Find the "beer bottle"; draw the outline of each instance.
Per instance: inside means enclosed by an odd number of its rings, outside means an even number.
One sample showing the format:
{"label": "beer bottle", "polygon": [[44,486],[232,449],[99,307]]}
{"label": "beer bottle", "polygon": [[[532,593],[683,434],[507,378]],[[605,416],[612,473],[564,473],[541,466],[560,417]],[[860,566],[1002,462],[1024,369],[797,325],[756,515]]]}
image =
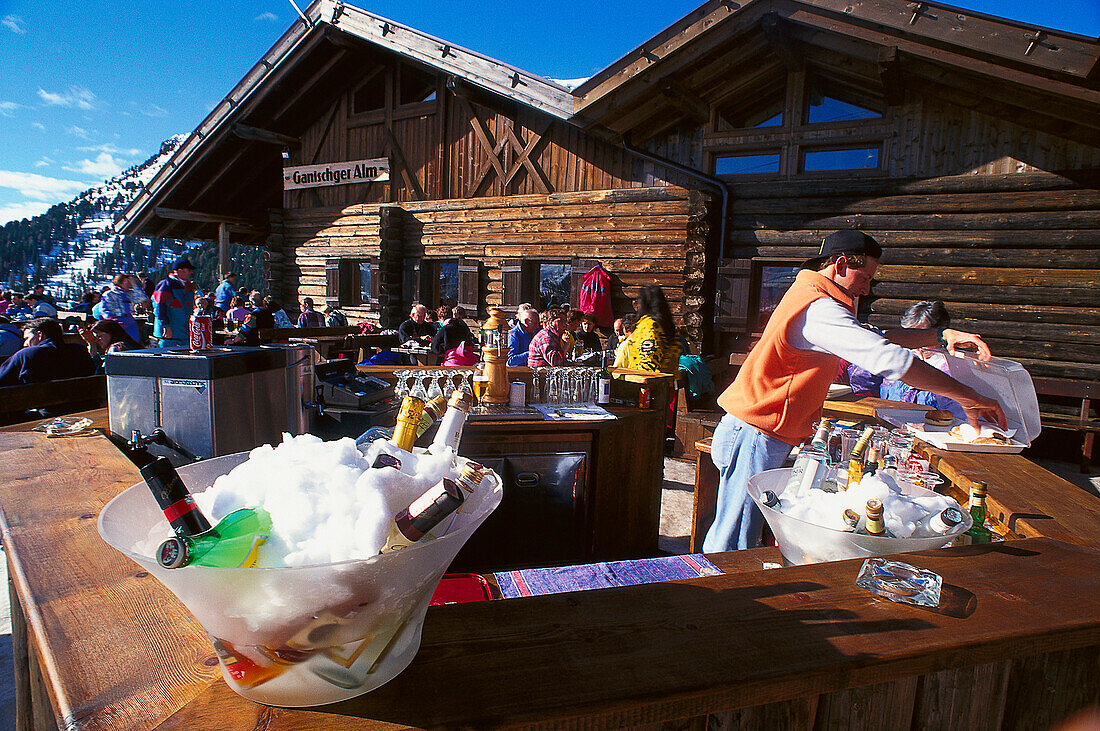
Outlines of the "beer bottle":
{"label": "beer bottle", "polygon": [[258,548],[268,540],[272,527],[272,521],[268,512],[261,508],[243,508],[230,513],[212,529],[198,535],[173,537],[163,542],[158,549],[156,556],[159,564],[165,568],[174,569],[193,564],[213,567],[252,568],[256,566]]}
{"label": "beer bottle", "polygon": [[992,540],[992,532],[985,527],[987,486],[984,481],[974,480],[972,484],[969,506],[969,511],[972,517],[973,525],[953,541],[953,545],[989,544]]}
{"label": "beer bottle", "polygon": [[389,532],[380,553],[386,553],[406,548],[423,538],[445,518],[456,510],[464,501],[463,490],[452,480],[444,478],[411,503],[408,507],[396,515],[391,523]]}
{"label": "beer bottle", "polygon": [[881,501],[872,498],[867,501],[865,511],[866,519],[865,528],[868,535],[879,536],[886,536],[887,532],[885,527],[883,513],[883,506]]}
{"label": "beer bottle", "polygon": [[864,470],[864,453],[870,441],[873,431],[873,427],[867,426],[862,433],[852,451],[849,461],[847,471],[848,479],[846,489],[859,483],[862,479]]}

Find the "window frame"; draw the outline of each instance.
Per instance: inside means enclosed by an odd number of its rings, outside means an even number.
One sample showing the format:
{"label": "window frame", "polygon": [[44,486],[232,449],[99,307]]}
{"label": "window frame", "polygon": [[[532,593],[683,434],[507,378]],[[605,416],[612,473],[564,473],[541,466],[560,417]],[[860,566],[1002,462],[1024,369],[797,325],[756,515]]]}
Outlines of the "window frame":
{"label": "window frame", "polygon": [[[379,256],[374,256],[330,258],[326,260],[326,281],[325,302],[339,307],[363,308],[373,312],[379,311],[380,285]],[[362,295],[361,268],[365,263],[370,268],[370,293],[365,299]]]}
{"label": "window frame", "polygon": [[749,305],[747,311],[747,319],[744,330],[752,336],[757,337],[762,336],[765,325],[759,327],[762,285],[764,269],[768,267],[790,267],[798,269],[805,260],[791,257],[752,257],[750,261],[751,270],[749,276]]}

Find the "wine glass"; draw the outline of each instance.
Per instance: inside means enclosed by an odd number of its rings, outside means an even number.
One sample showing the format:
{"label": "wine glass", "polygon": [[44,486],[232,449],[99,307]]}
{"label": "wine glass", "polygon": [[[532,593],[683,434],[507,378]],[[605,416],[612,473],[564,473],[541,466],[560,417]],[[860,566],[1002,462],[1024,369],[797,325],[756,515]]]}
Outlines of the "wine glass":
{"label": "wine glass", "polygon": [[436,369],[432,371],[428,372],[430,383],[427,394],[429,400],[445,395],[440,386],[440,380],[442,373]]}
{"label": "wine glass", "polygon": [[425,373],[421,369],[412,371],[413,386],[409,395],[425,401],[427,400],[427,392],[424,387],[423,380]]}

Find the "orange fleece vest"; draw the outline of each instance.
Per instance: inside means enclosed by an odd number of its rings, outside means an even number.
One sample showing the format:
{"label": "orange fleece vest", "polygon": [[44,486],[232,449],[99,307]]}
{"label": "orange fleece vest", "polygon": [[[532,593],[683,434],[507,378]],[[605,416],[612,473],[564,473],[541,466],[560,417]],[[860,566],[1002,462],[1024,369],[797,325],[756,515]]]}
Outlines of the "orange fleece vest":
{"label": "orange fleece vest", "polygon": [[835,356],[793,348],[788,339],[787,332],[790,322],[812,302],[822,297],[830,297],[854,312],[853,298],[831,280],[817,272],[803,269],[782,299],[768,321],[761,339],[749,353],[734,382],[719,397],[718,404],[727,412],[767,434],[791,445],[797,445],[812,434],[814,423],[819,419],[829,386],[837,375],[840,359]]}

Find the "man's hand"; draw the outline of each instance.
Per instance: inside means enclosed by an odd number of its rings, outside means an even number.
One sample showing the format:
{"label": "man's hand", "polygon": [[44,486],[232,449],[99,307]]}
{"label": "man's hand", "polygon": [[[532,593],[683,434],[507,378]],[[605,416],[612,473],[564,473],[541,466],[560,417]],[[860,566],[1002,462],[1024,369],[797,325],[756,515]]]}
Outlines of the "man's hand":
{"label": "man's hand", "polygon": [[172,330],[170,326],[165,326],[162,330],[161,338],[169,340],[173,339],[172,334]]}
{"label": "man's hand", "polygon": [[988,361],[991,356],[991,352],[988,346],[980,336],[976,334],[945,328],[942,332],[942,337],[946,345],[948,352],[954,354],[960,345],[971,345],[976,347],[979,361]]}
{"label": "man's hand", "polygon": [[995,424],[1002,430],[1007,429],[1007,423],[1005,415],[998,402],[975,393],[971,397],[955,398],[965,410],[968,422],[975,430],[980,431],[979,419]]}

